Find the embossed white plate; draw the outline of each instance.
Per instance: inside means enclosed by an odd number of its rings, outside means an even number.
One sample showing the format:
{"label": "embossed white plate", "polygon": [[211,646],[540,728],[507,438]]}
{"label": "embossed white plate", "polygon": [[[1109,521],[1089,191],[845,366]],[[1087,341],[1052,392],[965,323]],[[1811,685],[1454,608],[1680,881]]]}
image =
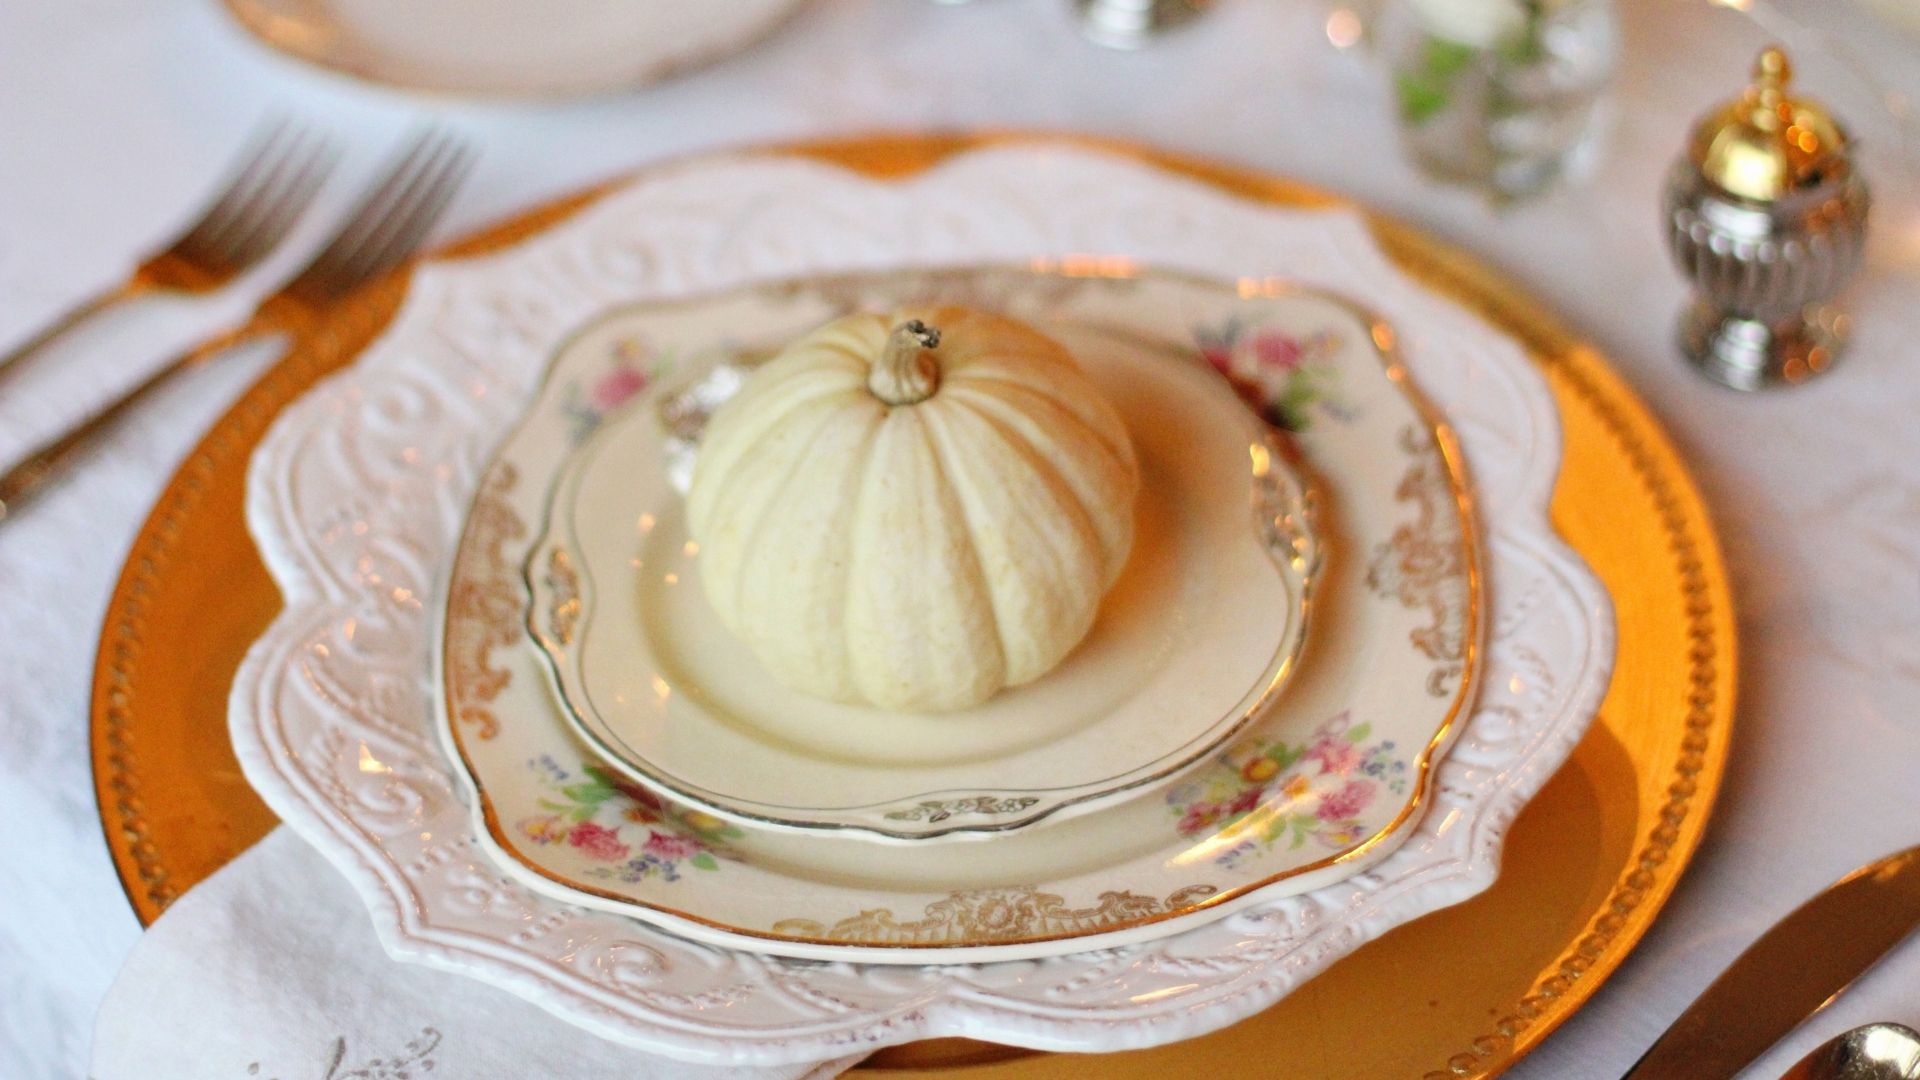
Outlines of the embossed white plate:
{"label": "embossed white plate", "polygon": [[[609,314],[572,339],[528,413],[501,446],[454,558],[441,656],[448,748],[468,780],[483,841],[517,877],[562,899],[628,913],[704,941],[805,958],[914,963],[1026,958],[1161,937],[1258,901],[1329,884],[1378,863],[1413,826],[1469,688],[1479,614],[1471,537],[1463,527],[1463,490],[1402,371],[1378,351],[1375,327],[1347,303],[1275,284],[1252,297],[1229,285],[1148,272],[1115,278],[990,268],[811,279]],[[587,639],[586,571],[596,568],[665,613],[610,606],[622,619],[707,622],[672,493],[634,504],[610,488],[660,464],[658,404],[678,401],[671,374],[697,380],[724,351],[702,346],[724,327],[751,350],[850,309],[916,304],[937,296],[1015,313],[1074,346],[1132,426],[1144,470],[1169,472],[1167,487],[1212,488],[1226,505],[1212,514],[1230,552],[1167,536],[1173,523],[1142,518],[1140,543],[1148,559],[1223,562],[1240,553],[1254,583],[1274,579],[1267,552],[1249,541],[1248,460],[1260,478],[1289,483],[1274,457],[1283,451],[1208,364],[1270,375],[1341,530],[1311,659],[1285,697],[1262,711],[1228,750],[1196,771],[1147,783],[1137,799],[962,845],[878,845],[848,829],[804,834],[681,812],[601,763],[573,737],[544,677],[541,650],[566,658],[556,639]],[[597,386],[632,388],[637,397],[594,436],[613,472],[600,497],[619,510],[587,543],[523,540],[547,504],[545,478],[562,469],[558,505],[581,473],[570,450]],[[1160,620],[1195,622],[1214,636],[1200,654],[1233,657],[1235,624],[1198,620],[1191,607],[1228,607],[1256,586],[1232,576],[1156,569],[1176,584],[1122,592],[1149,643],[1099,666],[1151,664]],[[698,662],[721,680],[752,661],[705,630]],[[687,679],[652,672],[626,692],[654,697],[682,693]],[[1295,540],[1271,515],[1298,505],[1264,493],[1264,531]],[[1191,492],[1161,511],[1204,518],[1207,500]],[[538,647],[499,620],[516,616],[550,641]],[[508,569],[525,560],[541,586],[528,593]],[[1077,754],[1071,732],[1035,754]],[[1203,448],[1200,469],[1171,442]],[[1125,686],[1125,676],[1103,669],[1089,679]],[[634,571],[668,580],[633,586]]]}
{"label": "embossed white plate", "polygon": [[[1357,213],[1264,207],[1120,157],[1069,147],[1028,145],[969,152],[904,182],[881,182],[794,157],[720,157],[647,173],[551,230],[501,255],[422,267],[389,330],[359,361],[283,412],[258,452],[249,478],[248,519],[286,604],[236,676],[229,720],[241,766],[277,814],[325,853],[367,901],[376,929],[393,955],[482,978],[601,1034],[692,1061],[766,1063],[820,1060],[875,1046],[949,1034],[1061,1050],[1106,1050],[1168,1042],[1224,1026],[1263,1008],[1365,942],[1410,919],[1478,893],[1494,880],[1508,825],[1577,743],[1605,686],[1614,646],[1607,596],[1578,558],[1555,538],[1545,514],[1561,447],[1553,399],[1518,347],[1464,311],[1420,289],[1378,252]],[[1398,331],[1401,355],[1454,425],[1472,470],[1487,554],[1489,614],[1483,688],[1457,742],[1436,771],[1432,806],[1400,848],[1367,872],[1314,892],[1273,900],[1152,944],[1031,961],[919,968],[792,961],[698,944],[624,917],[550,899],[506,876],[483,851],[434,730],[430,659],[436,587],[489,453],[528,398],[565,333],[613,305],[717,291],[756,280],[901,265],[982,264],[1087,252],[1120,255],[1220,278],[1287,277],[1357,297]]]}
{"label": "embossed white plate", "polygon": [[[504,444],[501,459],[527,479],[546,529],[526,559],[530,623],[577,733],[617,770],[662,795],[760,829],[850,830],[879,841],[978,839],[1109,804],[1195,766],[1279,697],[1305,637],[1309,593],[1320,561],[1304,489],[1268,430],[1201,359],[1193,328],[1241,319],[1239,356],[1252,366],[1257,345],[1295,351],[1280,377],[1357,403],[1350,408],[1302,399],[1301,418],[1324,411],[1326,427],[1352,428],[1334,456],[1379,464],[1374,485],[1355,494],[1391,505],[1398,432],[1423,420],[1389,376],[1362,323],[1304,296],[1207,312],[1193,289],[1159,277],[1140,281],[988,269],[926,278],[892,274],[787,283],[608,316],[569,341],[528,418]],[[1037,322],[1070,347],[1127,424],[1143,474],[1133,553],[1086,640],[1047,676],[960,712],[915,716],[815,699],[781,686],[715,617],[698,580],[702,566],[669,475],[677,441],[698,435],[686,385],[711,406],[742,369],[725,361],[741,350],[759,356],[839,313],[883,309],[909,296],[962,297]],[[581,430],[580,386],[609,378],[653,384],[567,454]],[[1452,693],[1419,709],[1381,708],[1410,762],[1444,724]],[[1408,648],[1405,680],[1376,680],[1421,695],[1427,662]],[[607,375],[609,342],[630,364]]]}

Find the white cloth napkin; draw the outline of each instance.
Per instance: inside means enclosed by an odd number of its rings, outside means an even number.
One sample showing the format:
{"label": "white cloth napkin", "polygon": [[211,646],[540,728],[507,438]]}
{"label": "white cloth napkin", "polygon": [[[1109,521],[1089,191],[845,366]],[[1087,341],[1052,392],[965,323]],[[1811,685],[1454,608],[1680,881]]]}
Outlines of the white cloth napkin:
{"label": "white cloth napkin", "polygon": [[394,960],[384,954],[361,902],[330,865],[289,829],[281,828],[177,901],[140,941],[106,997],[97,1020],[91,1076],[96,1080],[205,1080],[210,1077],[351,1080],[399,1080],[410,1077],[612,1080],[817,1080],[838,1075],[863,1055],[811,1065],[776,1067],[699,1067],[597,1038],[512,995],[467,977]]}

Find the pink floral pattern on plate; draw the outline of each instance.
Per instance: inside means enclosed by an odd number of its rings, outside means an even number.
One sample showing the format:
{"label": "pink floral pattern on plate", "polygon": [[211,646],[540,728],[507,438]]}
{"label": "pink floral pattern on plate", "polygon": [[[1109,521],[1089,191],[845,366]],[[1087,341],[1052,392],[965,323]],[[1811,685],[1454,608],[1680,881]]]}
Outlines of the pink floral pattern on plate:
{"label": "pink floral pattern on plate", "polygon": [[1266,421],[1288,432],[1308,431],[1317,411],[1340,419],[1345,417],[1345,406],[1339,401],[1339,371],[1334,361],[1342,345],[1340,335],[1328,329],[1301,336],[1277,328],[1260,326],[1237,314],[1215,325],[1195,327],[1194,336],[1204,361],[1228,380],[1237,393]]}
{"label": "pink floral pattern on plate", "polygon": [[1292,744],[1279,740],[1253,740],[1231,747],[1194,780],[1173,788],[1165,797],[1181,836],[1215,836],[1236,841],[1213,857],[1217,864],[1231,868],[1243,858],[1284,845],[1287,850],[1299,849],[1310,840],[1335,851],[1349,847],[1365,834],[1360,817],[1383,791],[1398,795],[1407,791],[1408,765],[1391,740],[1370,743],[1371,724],[1352,724],[1350,713],[1344,710],[1319,726],[1305,743]]}
{"label": "pink floral pattern on plate", "polygon": [[673,367],[673,356],[655,348],[643,338],[629,337],[614,343],[608,354],[606,368],[595,375],[578,379],[569,385],[564,393],[561,406],[572,422],[571,441],[576,446],[584,442],[605,418],[644,390]]}
{"label": "pink floral pattern on plate", "polygon": [[667,882],[678,881],[683,867],[704,871],[720,870],[721,860],[733,857],[724,849],[727,841],[741,837],[740,829],[702,812],[674,807],[650,792],[589,763],[571,771],[549,755],[528,762],[546,793],[537,803],[545,813],[518,820],[515,831],[538,845],[566,844],[599,865],[585,870],[590,877],[633,883],[655,877]]}

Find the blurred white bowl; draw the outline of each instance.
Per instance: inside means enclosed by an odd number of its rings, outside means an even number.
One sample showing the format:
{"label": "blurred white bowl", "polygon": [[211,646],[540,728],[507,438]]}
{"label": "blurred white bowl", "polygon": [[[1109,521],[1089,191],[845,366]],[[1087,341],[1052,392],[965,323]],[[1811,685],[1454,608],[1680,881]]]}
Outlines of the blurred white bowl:
{"label": "blurred white bowl", "polygon": [[727,0],[723,3],[691,3],[686,0],[340,0],[225,0],[226,7],[241,25],[276,50],[351,76],[404,88],[461,94],[544,97],[585,94],[642,84],[740,50],[776,28],[802,0]]}

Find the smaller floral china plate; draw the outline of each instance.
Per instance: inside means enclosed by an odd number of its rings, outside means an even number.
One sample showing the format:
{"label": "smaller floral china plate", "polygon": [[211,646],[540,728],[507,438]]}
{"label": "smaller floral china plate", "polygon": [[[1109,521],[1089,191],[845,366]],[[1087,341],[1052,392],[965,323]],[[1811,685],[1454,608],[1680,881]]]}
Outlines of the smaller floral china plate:
{"label": "smaller floral china plate", "polygon": [[[600,423],[559,474],[544,532],[527,563],[531,632],[548,657],[566,714],[581,738],[627,779],[736,823],[809,830],[854,830],[879,841],[977,839],[1109,804],[1195,766],[1276,699],[1297,665],[1319,556],[1305,486],[1287,463],[1282,443],[1207,366],[1086,321],[1054,326],[1127,425],[1143,480],[1132,553],[1087,637],[1054,671],[969,709],[920,716],[812,698],[781,685],[717,618],[698,579],[703,568],[674,484],[677,444],[696,441],[703,415],[742,380],[743,366],[714,359],[798,335],[846,305],[832,296],[798,290],[744,306],[726,298],[617,317],[560,352],[553,371],[562,381],[601,362],[601,332],[697,342],[724,326],[727,348],[683,356],[667,385]],[[570,437],[571,427],[534,422],[513,437],[516,458]],[[885,304],[888,286],[874,278],[871,295],[851,298],[863,310]],[[624,390],[633,377],[616,373],[610,386]]]}
{"label": "smaller floral china plate", "polygon": [[[1391,333],[1343,300],[1266,280],[1224,284],[1128,267],[1074,267],[968,269],[805,279],[608,313],[574,336],[530,409],[485,471],[452,562],[436,656],[443,737],[471,798],[482,847],[516,879],[566,902],[628,914],[702,942],[801,958],[908,964],[1009,960],[1102,948],[1167,936],[1251,904],[1322,887],[1363,871],[1396,848],[1432,798],[1432,778],[1472,695],[1483,607],[1460,457],[1390,353]],[[1323,565],[1315,585],[1313,641],[1283,695],[1195,768],[1143,785],[1133,798],[963,844],[877,844],[859,830],[791,830],[718,816],[636,782],[581,737],[550,686],[551,664],[531,631],[577,633],[584,614],[540,539],[553,481],[597,431],[617,441],[630,416],[653,416],[723,359],[767,344],[741,327],[795,332],[849,310],[918,302],[934,296],[1022,316],[1082,353],[1095,346],[1231,383],[1292,435],[1328,496],[1317,528]],[[687,573],[662,511],[634,509],[624,537],[633,571]],[[1242,441],[1243,464],[1219,477],[1245,515],[1252,464],[1279,443]],[[685,587],[630,579],[627,591],[650,595]],[[1178,428],[1197,445],[1210,433]]]}

